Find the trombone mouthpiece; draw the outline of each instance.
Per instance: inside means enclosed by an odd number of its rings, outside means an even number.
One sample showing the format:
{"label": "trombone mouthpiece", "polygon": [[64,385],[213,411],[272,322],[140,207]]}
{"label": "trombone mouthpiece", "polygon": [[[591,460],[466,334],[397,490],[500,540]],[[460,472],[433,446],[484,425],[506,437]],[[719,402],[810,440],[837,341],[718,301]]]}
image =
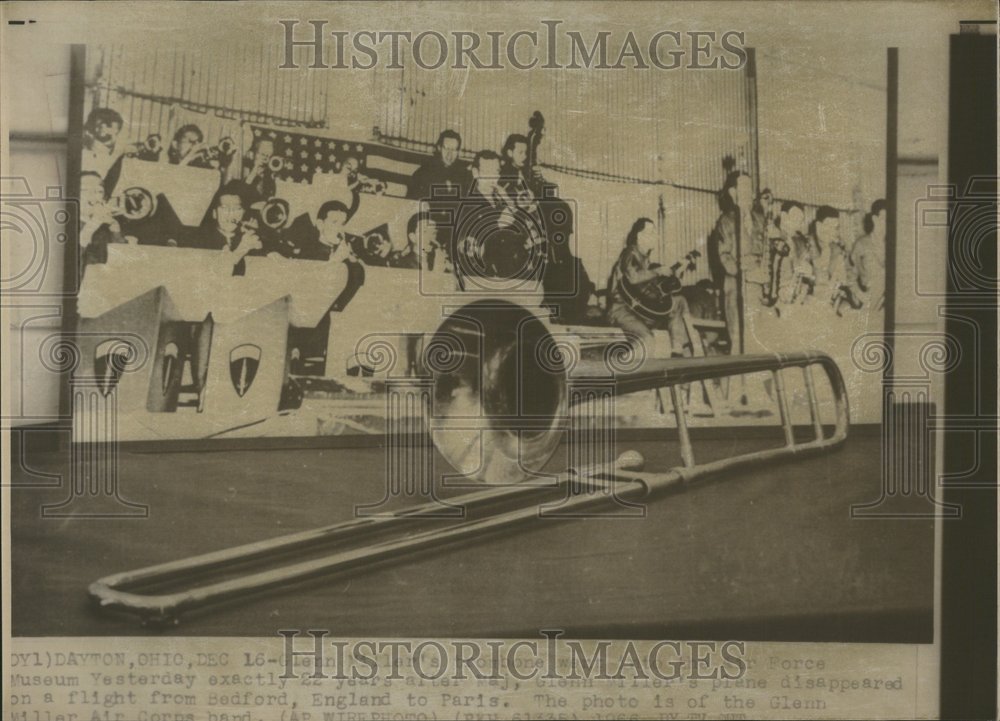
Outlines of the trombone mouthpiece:
{"label": "trombone mouthpiece", "polygon": [[619,470],[642,471],[645,465],[645,458],[640,452],[633,450],[629,450],[620,454],[615,464]]}

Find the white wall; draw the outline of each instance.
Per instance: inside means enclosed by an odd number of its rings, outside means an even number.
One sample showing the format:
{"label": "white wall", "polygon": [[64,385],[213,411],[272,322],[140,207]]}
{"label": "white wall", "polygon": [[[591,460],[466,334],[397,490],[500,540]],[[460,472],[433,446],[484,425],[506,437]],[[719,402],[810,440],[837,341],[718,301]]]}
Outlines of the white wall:
{"label": "white wall", "polygon": [[3,373],[6,423],[17,426],[57,420],[59,405],[58,376],[47,369],[39,359],[40,350],[57,338],[61,328],[61,303],[64,243],[58,241],[61,225],[56,212],[65,205],[58,198],[65,197],[70,59],[69,46],[57,46],[41,57],[25,51],[39,39],[29,34],[20,34],[4,32],[4,122],[11,132],[1,161],[3,202],[0,207],[3,218],[2,243],[4,324],[7,335]]}
{"label": "white wall", "polygon": [[884,195],[885,184],[886,92],[886,47],[872,47],[843,55],[816,52],[769,49],[758,51],[758,110],[761,187],[770,187],[779,198],[793,198],[807,203],[832,205],[839,208],[854,208],[858,194],[862,208]]}

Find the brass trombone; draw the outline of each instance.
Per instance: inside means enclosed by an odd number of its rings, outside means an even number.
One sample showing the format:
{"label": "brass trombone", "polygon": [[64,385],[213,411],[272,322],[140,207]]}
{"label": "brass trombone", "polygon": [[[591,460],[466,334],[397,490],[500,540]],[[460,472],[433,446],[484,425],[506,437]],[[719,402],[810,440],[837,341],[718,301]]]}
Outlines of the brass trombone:
{"label": "brass trombone", "polygon": [[[831,451],[846,442],[849,420],[846,391],[840,371],[830,356],[816,352],[645,361],[634,368],[610,372],[614,394],[666,389],[670,393],[680,448],[680,465],[646,470],[641,454],[626,451],[613,462],[567,470],[545,486],[522,482],[526,465],[542,467],[565,436],[568,410],[581,397],[571,392],[576,378],[609,377],[609,362],[582,361],[572,364],[553,351],[553,336],[531,312],[509,303],[467,305],[445,321],[424,352],[433,382],[433,405],[445,421],[462,419],[469,409],[455,399],[478,397],[483,418],[479,439],[493,451],[474,477],[491,484],[446,501],[464,510],[459,519],[442,520],[440,503],[419,504],[397,514],[362,517],[324,527],[101,578],[88,591],[100,608],[136,614],[146,623],[177,623],[181,612],[327,574],[361,572],[373,564],[391,562],[422,551],[492,534],[546,516],[538,496],[557,497],[560,516],[608,504],[610,499],[637,500],[723,472],[746,469],[789,458]],[[684,389],[692,384],[751,373],[771,373],[785,444],[706,462],[698,462],[691,442],[684,405]],[[782,370],[802,369],[811,423],[810,439],[797,440]],[[833,417],[824,423],[812,369],[823,371],[832,391]],[[456,469],[461,468],[462,446],[442,441],[435,432],[434,444]],[[526,406],[518,396],[531,396]]]}

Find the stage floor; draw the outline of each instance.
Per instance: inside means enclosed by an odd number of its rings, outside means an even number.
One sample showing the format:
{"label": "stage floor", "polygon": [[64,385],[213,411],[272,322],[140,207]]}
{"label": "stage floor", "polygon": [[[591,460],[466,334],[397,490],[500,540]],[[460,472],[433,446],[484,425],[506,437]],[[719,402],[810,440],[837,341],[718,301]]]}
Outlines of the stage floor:
{"label": "stage floor", "polygon": [[[272,636],[281,628],[324,628],[341,637],[538,637],[540,629],[563,628],[570,637],[928,642],[933,638],[933,520],[851,519],[851,504],[872,503],[880,497],[880,439],[878,426],[853,427],[845,446],[834,453],[729,474],[648,499],[644,518],[542,519],[491,538],[425,554],[347,577],[326,578],[185,616],[179,625],[159,632],[173,635]],[[385,450],[377,448],[300,448],[182,452],[119,452],[118,475],[122,497],[148,506],[148,518],[42,518],[41,507],[67,498],[67,488],[37,486],[67,473],[68,455],[49,451],[15,458],[12,494],[12,631],[15,636],[87,636],[149,634],[133,617],[100,614],[89,602],[87,585],[106,575],[351,519],[355,505],[378,502],[385,495]],[[780,430],[712,430],[694,441],[699,461],[779,444]],[[651,469],[679,464],[677,444],[666,432],[648,432],[638,441],[619,434],[618,450],[638,449]],[[565,467],[564,454],[557,453],[551,468]]]}

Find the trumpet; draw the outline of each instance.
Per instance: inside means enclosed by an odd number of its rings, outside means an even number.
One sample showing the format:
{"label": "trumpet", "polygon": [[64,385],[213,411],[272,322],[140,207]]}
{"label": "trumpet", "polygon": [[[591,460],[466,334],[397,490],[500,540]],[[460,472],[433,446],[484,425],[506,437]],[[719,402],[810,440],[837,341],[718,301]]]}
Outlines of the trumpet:
{"label": "trumpet", "polygon": [[235,142],[231,137],[228,136],[221,138],[216,147],[219,155],[224,156],[229,156],[233,154],[236,148]]}
{"label": "trumpet", "polygon": [[272,173],[277,173],[282,171],[285,167],[285,161],[281,156],[274,155],[268,160],[267,166]]}
{"label": "trumpet", "polygon": [[231,157],[235,150],[235,142],[231,137],[225,136],[215,146],[205,147],[197,150],[194,159],[201,159],[216,167],[221,163],[223,159]]}
{"label": "trumpet", "polygon": [[361,174],[357,174],[355,182],[359,190],[363,192],[379,195],[383,194],[387,188],[387,183],[381,180],[373,179]]}
{"label": "trumpet", "polygon": [[150,217],[156,210],[156,199],[150,191],[144,188],[135,186],[126,189],[120,194],[113,196],[107,201],[107,205],[114,216],[135,221]]}
{"label": "trumpet", "polygon": [[132,150],[126,153],[126,157],[155,158],[159,156],[163,148],[161,135],[154,133],[147,136],[144,141],[138,142],[132,144]]}
{"label": "trumpet", "polygon": [[[571,517],[588,508],[607,507],[612,498],[637,500],[706,478],[789,459],[829,452],[846,443],[849,423],[846,389],[837,364],[827,355],[811,351],[770,355],[709,357],[631,362],[607,345],[604,362],[581,360],[563,352],[540,318],[523,306],[495,299],[472,302],[447,317],[425,348],[423,368],[435,410],[422,417],[429,440],[459,474],[484,483],[480,489],[449,499],[448,503],[468,511],[452,522],[442,523],[438,502],[415,505],[393,515],[380,514],[100,578],[89,587],[90,598],[102,609],[136,614],[145,623],[177,623],[182,612],[212,603],[235,599],[322,575],[359,573],[375,565],[412,557],[418,551],[446,546],[538,521],[541,497],[557,501],[558,513]],[[570,408],[583,406],[598,423],[608,423],[606,397],[595,398],[591,379],[602,379],[608,394],[669,390],[679,445],[679,464],[647,470],[640,454],[628,451],[617,458],[570,467],[545,487],[529,481],[552,457],[569,430],[585,445],[595,429],[574,427]],[[687,425],[684,390],[688,384],[764,372],[772,376],[784,443],[698,462]],[[785,384],[789,373],[803,373],[811,426],[795,431]],[[833,400],[823,414],[814,375],[827,378]],[[470,437],[483,451],[470,461]],[[400,488],[411,481],[401,478],[389,479]],[[580,456],[596,456],[588,445]]]}
{"label": "trumpet", "polygon": [[274,230],[280,230],[285,226],[289,218],[290,212],[290,205],[286,200],[279,198],[273,198],[264,203],[260,210],[260,216],[264,225]]}

